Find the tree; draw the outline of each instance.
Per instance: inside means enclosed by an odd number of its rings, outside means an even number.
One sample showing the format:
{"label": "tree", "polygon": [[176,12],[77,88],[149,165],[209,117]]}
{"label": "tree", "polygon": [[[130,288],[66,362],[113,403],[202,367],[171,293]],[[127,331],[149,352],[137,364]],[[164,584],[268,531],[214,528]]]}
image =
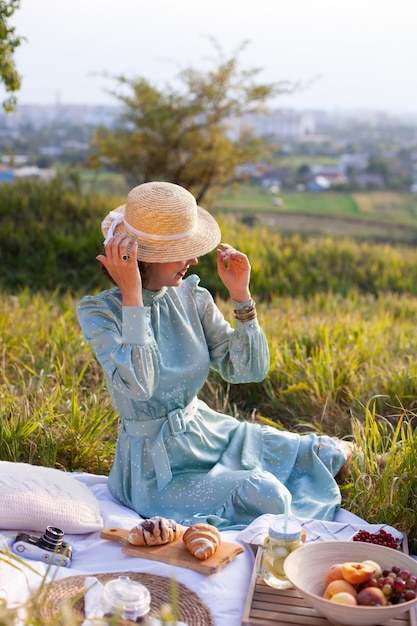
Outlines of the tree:
{"label": "tree", "polygon": [[[187,68],[181,71],[177,77],[182,89],[168,85],[163,91],[141,77],[130,79],[123,76],[115,77],[119,88],[112,94],[122,103],[122,113],[119,127],[112,129],[101,127],[96,130],[92,142],[93,162],[97,167],[104,162],[125,173],[130,181],[136,185],[146,181],[162,179],[184,186],[194,193],[199,203],[203,198],[207,204],[218,191],[239,179],[238,167],[243,164],[259,162],[267,158],[276,147],[268,144],[267,140],[255,136],[251,128],[242,124],[232,132],[231,120],[235,123],[245,114],[260,112],[269,98],[278,94],[291,91],[295,88],[286,82],[264,84],[255,81],[260,69],[241,70],[239,55],[246,43],[242,44],[230,58],[225,58],[217,43],[212,40],[219,58],[214,68],[208,71]],[[120,88],[127,89],[128,94],[121,93]]]}
{"label": "tree", "polygon": [[303,163],[297,168],[296,173],[296,183],[299,184],[305,184],[308,182],[312,175],[311,167],[307,164]]}
{"label": "tree", "polygon": [[16,99],[13,94],[20,89],[21,83],[21,78],[16,68],[14,60],[14,53],[17,47],[21,46],[22,38],[15,35],[15,28],[9,25],[9,20],[20,5],[20,0],[0,0],[0,80],[4,85],[6,92],[12,94],[3,101],[3,108],[7,111],[12,111],[16,103]]}

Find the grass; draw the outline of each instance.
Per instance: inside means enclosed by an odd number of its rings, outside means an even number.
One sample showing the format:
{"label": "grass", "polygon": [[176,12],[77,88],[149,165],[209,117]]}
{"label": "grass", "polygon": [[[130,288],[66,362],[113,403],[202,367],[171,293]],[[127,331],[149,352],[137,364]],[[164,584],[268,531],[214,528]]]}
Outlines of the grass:
{"label": "grass", "polygon": [[1,402],[0,415],[0,457],[4,460],[21,461],[66,469],[78,469],[95,473],[106,473],[110,467],[117,422],[117,418],[105,393],[97,394],[96,384],[100,390],[101,374],[96,363],[89,352],[80,350],[80,334],[74,311],[74,299],[69,296],[59,299],[53,294],[45,296],[24,291],[18,296],[6,297],[0,319],[2,358],[0,393]]}
{"label": "grass", "polygon": [[355,295],[343,298],[337,295],[318,295],[314,298],[276,298],[268,308],[260,307],[262,323],[268,336],[272,363],[268,379],[271,386],[270,405],[264,408],[288,427],[301,417],[310,423],[320,418],[320,427],[339,435],[346,434],[350,427],[349,416],[357,409],[357,402],[366,403],[369,398],[379,394],[377,405],[379,412],[386,416],[390,415],[392,405],[400,401],[405,408],[413,408],[417,392],[416,369],[412,357],[417,349],[413,329],[417,303],[415,299],[407,296],[397,297],[388,294],[377,298]]}
{"label": "grass", "polygon": [[353,201],[357,204],[359,213],[364,219],[369,218],[378,221],[388,222],[391,224],[400,224],[417,226],[417,198],[416,194],[406,193],[384,192],[373,192],[371,193],[358,193],[352,194]]}
{"label": "grass", "polygon": [[[364,457],[353,464],[351,480],[342,487],[344,502],[350,502],[352,509],[371,523],[380,523],[386,520],[397,520],[395,526],[408,535],[411,554],[416,554],[417,544],[415,531],[416,523],[416,501],[415,482],[417,470],[417,441],[415,431],[417,415],[414,411],[408,411],[401,408],[398,412],[398,418],[394,423],[377,415],[375,411],[375,404],[371,403],[364,408],[364,419],[353,423],[353,432],[355,439],[360,445]],[[381,513],[384,508],[385,516]]]}

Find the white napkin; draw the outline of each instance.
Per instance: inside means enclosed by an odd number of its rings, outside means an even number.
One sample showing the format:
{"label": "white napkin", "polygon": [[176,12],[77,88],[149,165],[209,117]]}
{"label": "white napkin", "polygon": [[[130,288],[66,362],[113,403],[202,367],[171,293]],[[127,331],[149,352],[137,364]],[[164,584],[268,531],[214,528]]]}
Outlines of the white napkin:
{"label": "white napkin", "polygon": [[[371,524],[361,521],[348,522],[326,521],[301,518],[291,514],[290,518],[299,522],[306,532],[306,542],[327,541],[337,540],[340,541],[349,541],[358,530],[367,530],[368,532],[375,533],[382,529],[390,533],[401,541],[403,537],[401,532],[392,527],[385,524]],[[268,534],[270,522],[277,516],[270,514],[264,514],[255,519],[249,526],[238,534],[236,539],[247,544],[256,545],[262,545],[265,538]]]}
{"label": "white napkin", "polygon": [[103,618],[104,612],[100,604],[100,601],[103,589],[103,585],[95,576],[87,576],[85,579],[85,586],[86,592],[84,598],[84,606],[85,620],[83,621],[81,626],[94,626],[96,620]]}

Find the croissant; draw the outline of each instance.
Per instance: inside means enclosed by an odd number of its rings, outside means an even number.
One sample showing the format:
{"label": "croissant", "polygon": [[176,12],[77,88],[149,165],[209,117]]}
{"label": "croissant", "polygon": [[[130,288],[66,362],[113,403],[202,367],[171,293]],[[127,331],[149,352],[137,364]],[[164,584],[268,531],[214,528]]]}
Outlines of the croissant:
{"label": "croissant", "polygon": [[197,558],[203,561],[214,555],[221,543],[221,536],[218,530],[214,527],[208,524],[200,523],[190,527],[184,532],[183,539],[186,549]]}
{"label": "croissant", "polygon": [[177,524],[174,520],[156,516],[142,520],[128,532],[128,542],[133,545],[140,546],[153,546],[162,545],[173,542],[176,538],[180,536],[183,530],[182,526]]}

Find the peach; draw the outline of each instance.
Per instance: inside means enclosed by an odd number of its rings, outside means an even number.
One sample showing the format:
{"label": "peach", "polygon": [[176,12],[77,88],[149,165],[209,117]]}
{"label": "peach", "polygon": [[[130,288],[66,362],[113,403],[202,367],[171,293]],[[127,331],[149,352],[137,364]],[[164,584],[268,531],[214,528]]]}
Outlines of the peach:
{"label": "peach", "polygon": [[326,588],[324,594],[324,599],[331,599],[335,594],[343,592],[348,593],[356,598],[357,592],[353,585],[346,581],[347,580],[338,579],[331,582]]}
{"label": "peach", "polygon": [[358,594],[357,597],[357,604],[364,606],[386,606],[388,601],[386,597],[380,588],[374,587],[363,588]]}
{"label": "peach", "polygon": [[352,606],[356,606],[357,604],[356,598],[349,593],[347,592],[338,592],[330,598],[330,601],[335,603]]}
{"label": "peach", "polygon": [[327,571],[325,575],[325,580],[324,580],[326,588],[333,580],[336,580],[343,579],[342,566],[341,562],[336,564],[332,565]]}
{"label": "peach", "polygon": [[375,566],[360,562],[346,562],[342,564],[342,568],[343,578],[348,582],[352,584],[359,584],[363,583],[374,575],[376,570]]}

